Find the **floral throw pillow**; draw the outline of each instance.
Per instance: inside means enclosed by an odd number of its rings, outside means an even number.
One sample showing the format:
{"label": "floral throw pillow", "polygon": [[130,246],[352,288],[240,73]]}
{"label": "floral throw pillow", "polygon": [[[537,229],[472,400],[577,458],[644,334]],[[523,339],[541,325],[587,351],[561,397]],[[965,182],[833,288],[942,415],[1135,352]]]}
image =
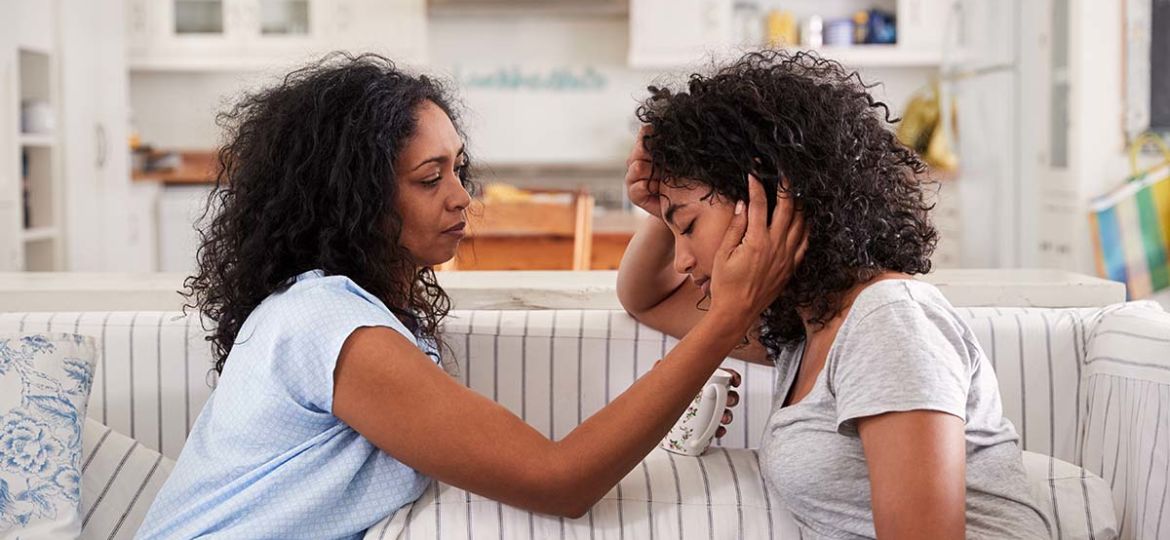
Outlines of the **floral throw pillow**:
{"label": "floral throw pillow", "polygon": [[80,498],[81,438],[94,371],[96,352],[93,338],[74,334],[35,334],[31,335],[0,336],[0,537],[33,538],[75,538],[81,531],[79,514]]}

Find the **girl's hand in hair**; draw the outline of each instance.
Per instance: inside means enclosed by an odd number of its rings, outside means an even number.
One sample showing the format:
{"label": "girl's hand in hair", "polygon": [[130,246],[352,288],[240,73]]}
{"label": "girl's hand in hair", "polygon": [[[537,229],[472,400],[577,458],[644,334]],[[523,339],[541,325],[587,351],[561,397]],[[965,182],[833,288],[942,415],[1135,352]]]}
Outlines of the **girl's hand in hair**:
{"label": "girl's hand in hair", "polygon": [[657,218],[662,218],[659,200],[659,180],[651,177],[651,167],[650,160],[644,145],[644,139],[650,132],[649,125],[643,125],[636,134],[635,141],[626,162],[627,170],[625,181],[628,197],[632,203]]}

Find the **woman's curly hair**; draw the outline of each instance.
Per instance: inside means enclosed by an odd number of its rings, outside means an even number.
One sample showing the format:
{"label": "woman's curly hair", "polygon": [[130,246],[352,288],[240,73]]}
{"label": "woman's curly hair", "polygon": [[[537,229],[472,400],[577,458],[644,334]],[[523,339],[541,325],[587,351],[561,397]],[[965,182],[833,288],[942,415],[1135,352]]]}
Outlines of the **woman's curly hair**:
{"label": "woman's curly hair", "polygon": [[[207,339],[212,343],[216,372],[221,372],[245,318],[270,294],[287,289],[298,274],[318,268],[328,275],[344,275],[378,298],[417,336],[436,340],[438,323],[451,305],[430,267],[420,267],[399,242],[403,222],[393,206],[397,191],[394,161],[416,128],[416,109],[427,100],[442,108],[458,127],[450,96],[437,80],[404,72],[383,56],[336,53],[286,76],[278,86],[248,94],[216,120],[226,130],[227,144],[219,150],[215,185],[202,218],[197,273],[185,279],[186,308],[197,308],[216,325]],[[466,168],[460,177],[466,189],[473,189]]]}
{"label": "woman's curly hair", "polygon": [[763,313],[760,340],[772,354],[804,338],[804,327],[796,308],[808,309],[814,324],[823,324],[842,310],[843,292],[888,270],[913,274],[927,273],[938,234],[929,221],[922,178],[927,167],[913,151],[900,144],[887,126],[891,121],[886,105],[873,99],[857,73],[846,71],[839,63],[808,53],[768,50],[750,53],[709,75],[692,74],[680,91],[650,86],[650,95],[638,108],[637,117],[651,128],[645,142],[653,173],[668,185],[682,187],[696,181],[727,200],[746,200],[748,173],[762,180],[772,210],[777,189],[792,195],[809,231],[808,251],[783,292]]}

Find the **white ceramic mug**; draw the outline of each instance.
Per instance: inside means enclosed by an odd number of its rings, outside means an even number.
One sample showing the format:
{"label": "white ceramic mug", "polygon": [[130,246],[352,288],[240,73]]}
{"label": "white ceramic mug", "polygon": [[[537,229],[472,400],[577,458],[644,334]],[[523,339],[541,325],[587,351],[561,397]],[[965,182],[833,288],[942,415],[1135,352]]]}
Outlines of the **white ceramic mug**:
{"label": "white ceramic mug", "polygon": [[724,411],[727,405],[727,399],[732,377],[731,373],[722,369],[716,369],[703,388],[660,444],[663,449],[676,453],[691,456],[701,455],[707,448],[721,422]]}

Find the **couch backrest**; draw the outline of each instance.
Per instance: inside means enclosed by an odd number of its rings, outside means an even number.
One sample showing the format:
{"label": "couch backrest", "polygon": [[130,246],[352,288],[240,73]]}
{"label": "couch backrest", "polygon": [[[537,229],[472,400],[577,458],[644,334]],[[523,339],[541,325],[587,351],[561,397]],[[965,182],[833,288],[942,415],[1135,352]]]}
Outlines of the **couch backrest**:
{"label": "couch backrest", "polygon": [[[445,338],[464,370],[460,375],[470,387],[510,408],[547,435],[559,438],[626,388],[678,341],[638,323],[624,313],[615,311],[557,311],[492,311],[458,312],[445,326]],[[999,378],[1004,413],[1021,433],[1024,448],[1077,463],[1081,420],[1084,415],[1084,395],[1080,382],[1089,332],[1100,316],[1100,309],[971,308],[959,310],[988,356]],[[733,447],[757,447],[771,410],[775,371],[771,368],[728,358],[723,364],[742,373],[741,404],[722,444]]]}
{"label": "couch backrest", "polygon": [[[474,389],[508,407],[546,435],[559,438],[620,393],[678,341],[637,322],[623,312],[603,310],[454,311],[444,325],[444,339],[460,368],[457,376]],[[0,331],[71,331],[96,336],[101,353],[88,415],[175,459],[214,382],[205,334],[197,317],[171,312],[0,313]],[[1099,316],[1099,309],[972,308],[959,310],[974,331],[998,373],[1005,414],[1022,434],[1024,448],[1076,463],[1085,390],[1080,383],[1088,333]],[[729,359],[723,364],[742,373],[741,404],[722,444],[731,447],[756,447],[770,413],[774,380],[772,368]]]}

